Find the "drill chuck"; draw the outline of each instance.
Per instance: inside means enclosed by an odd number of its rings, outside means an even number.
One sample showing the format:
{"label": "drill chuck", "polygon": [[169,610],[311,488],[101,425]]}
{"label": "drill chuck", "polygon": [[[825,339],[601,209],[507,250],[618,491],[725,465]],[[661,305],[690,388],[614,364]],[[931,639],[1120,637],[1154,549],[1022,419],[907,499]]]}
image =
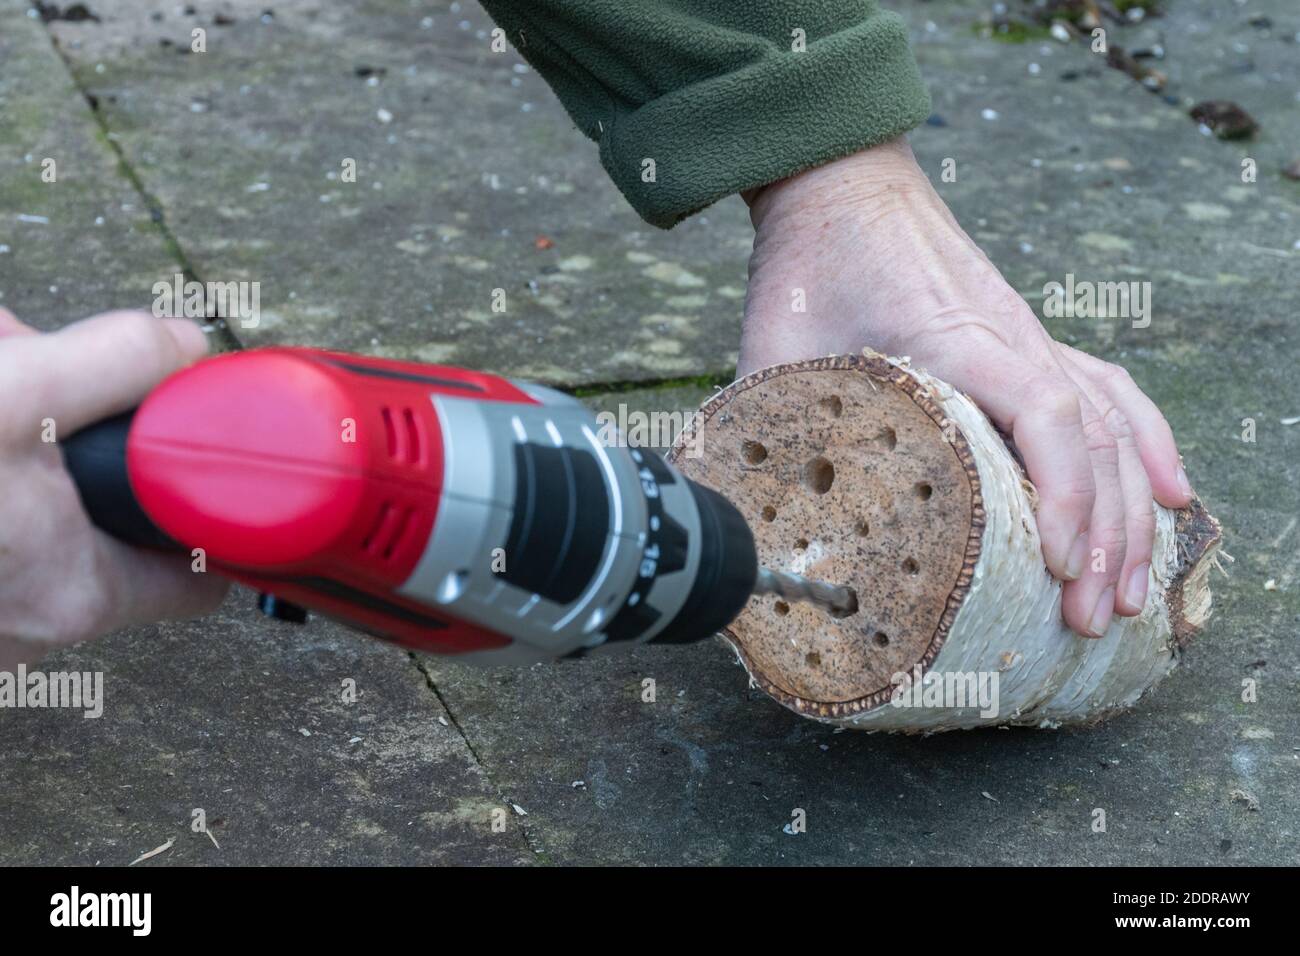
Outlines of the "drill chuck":
{"label": "drill chuck", "polygon": [[698,513],[701,556],[687,599],[666,627],[651,639],[656,643],[687,643],[705,639],[717,633],[738,615],[754,592],[759,569],[752,532],[738,510],[723,496],[680,475],[690,490]]}

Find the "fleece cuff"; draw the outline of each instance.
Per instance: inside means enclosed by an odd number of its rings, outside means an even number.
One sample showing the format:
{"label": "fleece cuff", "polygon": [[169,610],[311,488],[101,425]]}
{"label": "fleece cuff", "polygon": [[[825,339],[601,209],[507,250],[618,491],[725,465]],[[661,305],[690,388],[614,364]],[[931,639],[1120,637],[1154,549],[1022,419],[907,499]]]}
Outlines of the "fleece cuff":
{"label": "fleece cuff", "polygon": [[608,173],[637,212],[650,223],[666,229],[728,195],[764,185],[892,139],[922,123],[930,112],[930,100],[908,45],[902,18],[881,10],[859,24],[809,43],[803,52],[774,49],[772,54],[743,68],[682,87],[650,101],[606,125],[599,142],[601,160]]}

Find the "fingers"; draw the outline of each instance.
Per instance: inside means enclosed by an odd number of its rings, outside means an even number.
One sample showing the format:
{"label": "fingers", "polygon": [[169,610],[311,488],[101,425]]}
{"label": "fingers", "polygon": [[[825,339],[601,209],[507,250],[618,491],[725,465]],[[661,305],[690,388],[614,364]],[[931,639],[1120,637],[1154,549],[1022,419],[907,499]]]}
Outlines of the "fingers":
{"label": "fingers", "polygon": [[0,339],[12,336],[38,334],[35,330],[20,321],[12,312],[0,306]]}
{"label": "fingers", "polygon": [[1002,431],[1011,434],[1037,492],[1038,504],[1035,512],[1045,564],[1056,578],[1070,581],[1082,575],[1088,555],[1087,535],[1096,489],[1082,428],[1078,390],[1068,378],[1051,348],[1052,343],[1032,315],[1027,313],[1029,332],[1018,336],[982,334],[978,321],[958,314],[948,325],[963,332],[960,348],[943,344],[926,363],[932,371],[961,386]]}
{"label": "fingers", "polygon": [[177,319],[157,319],[144,312],[112,312],[80,321],[49,335],[36,335],[4,354],[4,374],[17,383],[13,393],[28,414],[13,417],[27,421],[33,416],[54,418],[62,435],[72,434],[84,426],[135,407],[162,378],[207,354],[206,338],[194,323]]}
{"label": "fingers", "polygon": [[218,575],[193,572],[188,556],[153,552],[126,546],[100,533],[97,539],[102,555],[101,567],[112,569],[108,584],[110,611],[104,631],[163,620],[197,617],[213,610],[223,601],[230,584]]}
{"label": "fingers", "polygon": [[1086,397],[1080,396],[1080,407],[1083,432],[1096,491],[1088,531],[1088,558],[1082,573],[1077,580],[1066,582],[1062,594],[1062,611],[1067,625],[1084,636],[1099,637],[1105,634],[1113,616],[1119,576],[1124,564],[1127,543],[1125,503],[1120,483],[1118,443],[1095,406]]}
{"label": "fingers", "polygon": [[[1045,562],[1055,576],[1063,580],[1062,611],[1066,624],[1081,635],[1100,638],[1106,631],[1115,612],[1118,583],[1126,561],[1128,512],[1120,474],[1120,448],[1098,409],[1059,365],[1054,372],[1034,372],[1017,390],[1002,386],[990,400],[972,394],[1004,428],[1009,426],[1039,498],[1036,516]],[[1142,467],[1135,453],[1131,461]]]}
{"label": "fingers", "polygon": [[51,334],[35,334],[5,309],[0,312],[0,440],[14,444],[0,455],[4,476],[6,542],[0,542],[0,629],[29,649],[74,642],[131,624],[203,613],[218,605],[228,586],[216,575],[192,573],[187,558],[140,551],[121,544],[89,525],[55,447],[35,439],[44,437],[41,419],[54,419],[61,437],[137,404],[162,378],[205,354],[206,342],[198,327],[189,322],[156,319],[142,312],[102,314]]}
{"label": "fingers", "polygon": [[[1151,559],[1155,533],[1155,514],[1150,481],[1137,442],[1136,433],[1122,408],[1116,404],[1104,386],[1104,381],[1086,373],[1074,356],[1084,354],[1070,350],[1062,359],[1063,365],[1072,379],[1099,411],[1106,430],[1116,443],[1118,480],[1125,515],[1124,527],[1127,544],[1117,583],[1115,612],[1124,616],[1136,616],[1144,606],[1149,584]],[[1096,362],[1104,374],[1120,370],[1106,363]]]}
{"label": "fingers", "polygon": [[961,384],[1001,429],[1011,432],[1039,498],[1036,516],[1046,565],[1062,581],[1062,612],[1067,625],[1083,636],[1102,637],[1116,615],[1139,615],[1148,595],[1155,524],[1153,489],[1163,504],[1180,507],[1189,499],[1169,424],[1123,369],[1053,342],[1046,357],[1023,345],[977,338],[946,354],[940,373]]}
{"label": "fingers", "polygon": [[[1001,429],[1011,433],[1039,497],[1036,517],[1045,563],[1054,576],[1068,582],[1082,577],[1090,556],[1089,533],[1098,487],[1083,428],[1079,390],[1047,347],[1033,364],[1022,354],[1001,341],[985,338],[966,343],[963,348],[950,351],[940,371],[961,385]],[[1011,387],[1006,376],[1019,372],[1019,384]]]}
{"label": "fingers", "polygon": [[1013,438],[1025,462],[1026,469],[1038,492],[1039,506],[1036,515],[1045,562],[1053,575],[1062,580],[1072,581],[1084,574],[1089,554],[1089,531],[1097,490],[1097,481],[1085,439],[1078,392],[1064,380],[1054,380],[1045,375],[1029,380],[1011,423]]}
{"label": "fingers", "polygon": [[1127,371],[1063,344],[1061,349],[1075,365],[1105,392],[1111,403],[1122,410],[1133,430],[1137,449],[1156,500],[1166,508],[1184,508],[1191,500],[1193,493],[1182,464],[1170,426],[1155,404],[1141,391]]}
{"label": "fingers", "polygon": [[1104,379],[1104,386],[1111,399],[1121,409],[1132,426],[1135,438],[1135,446],[1154,496],[1163,505],[1170,508],[1181,508],[1190,503],[1193,493],[1182,463],[1170,426],[1153,402],[1140,390],[1127,372],[1122,369],[1117,369]]}
{"label": "fingers", "polygon": [[1135,616],[1141,612],[1147,596],[1155,531],[1155,516],[1151,486],[1136,443],[1134,432],[1124,414],[1117,408],[1112,408],[1103,415],[1106,428],[1117,442],[1119,481],[1125,508],[1125,533],[1127,544],[1124,560],[1119,576],[1115,611],[1124,616]]}

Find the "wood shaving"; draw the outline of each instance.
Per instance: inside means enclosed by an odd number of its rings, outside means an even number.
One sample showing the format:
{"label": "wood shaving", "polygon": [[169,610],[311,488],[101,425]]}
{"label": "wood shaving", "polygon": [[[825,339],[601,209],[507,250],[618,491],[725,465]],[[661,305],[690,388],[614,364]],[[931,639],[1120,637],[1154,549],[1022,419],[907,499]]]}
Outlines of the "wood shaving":
{"label": "wood shaving", "polygon": [[175,842],[174,837],[154,849],[143,854],[129,864],[131,866],[159,855],[169,850],[174,846]]}

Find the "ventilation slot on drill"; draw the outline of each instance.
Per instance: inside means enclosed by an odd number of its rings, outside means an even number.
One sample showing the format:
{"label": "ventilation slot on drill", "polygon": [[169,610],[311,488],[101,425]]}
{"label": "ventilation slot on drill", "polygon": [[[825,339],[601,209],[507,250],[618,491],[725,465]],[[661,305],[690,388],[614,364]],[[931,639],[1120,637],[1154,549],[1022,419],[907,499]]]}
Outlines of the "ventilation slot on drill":
{"label": "ventilation slot on drill", "polygon": [[387,454],[392,459],[397,459],[399,437],[392,410],[387,407],[381,408],[381,414],[385,429]]}
{"label": "ventilation slot on drill", "polygon": [[415,413],[411,408],[402,408],[400,412],[388,407],[382,407],[381,414],[385,431],[387,453],[390,459],[404,464],[418,466],[423,464],[423,453],[424,445],[421,422]]}
{"label": "ventilation slot on drill", "polygon": [[423,451],[423,444],[419,421],[411,408],[405,408],[402,413],[408,439],[407,444],[407,462],[413,465],[418,465],[422,463]]}
{"label": "ventilation slot on drill", "polygon": [[371,529],[362,542],[362,548],[368,554],[386,561],[391,559],[404,538],[411,519],[411,510],[397,507],[389,503],[385,503]]}

